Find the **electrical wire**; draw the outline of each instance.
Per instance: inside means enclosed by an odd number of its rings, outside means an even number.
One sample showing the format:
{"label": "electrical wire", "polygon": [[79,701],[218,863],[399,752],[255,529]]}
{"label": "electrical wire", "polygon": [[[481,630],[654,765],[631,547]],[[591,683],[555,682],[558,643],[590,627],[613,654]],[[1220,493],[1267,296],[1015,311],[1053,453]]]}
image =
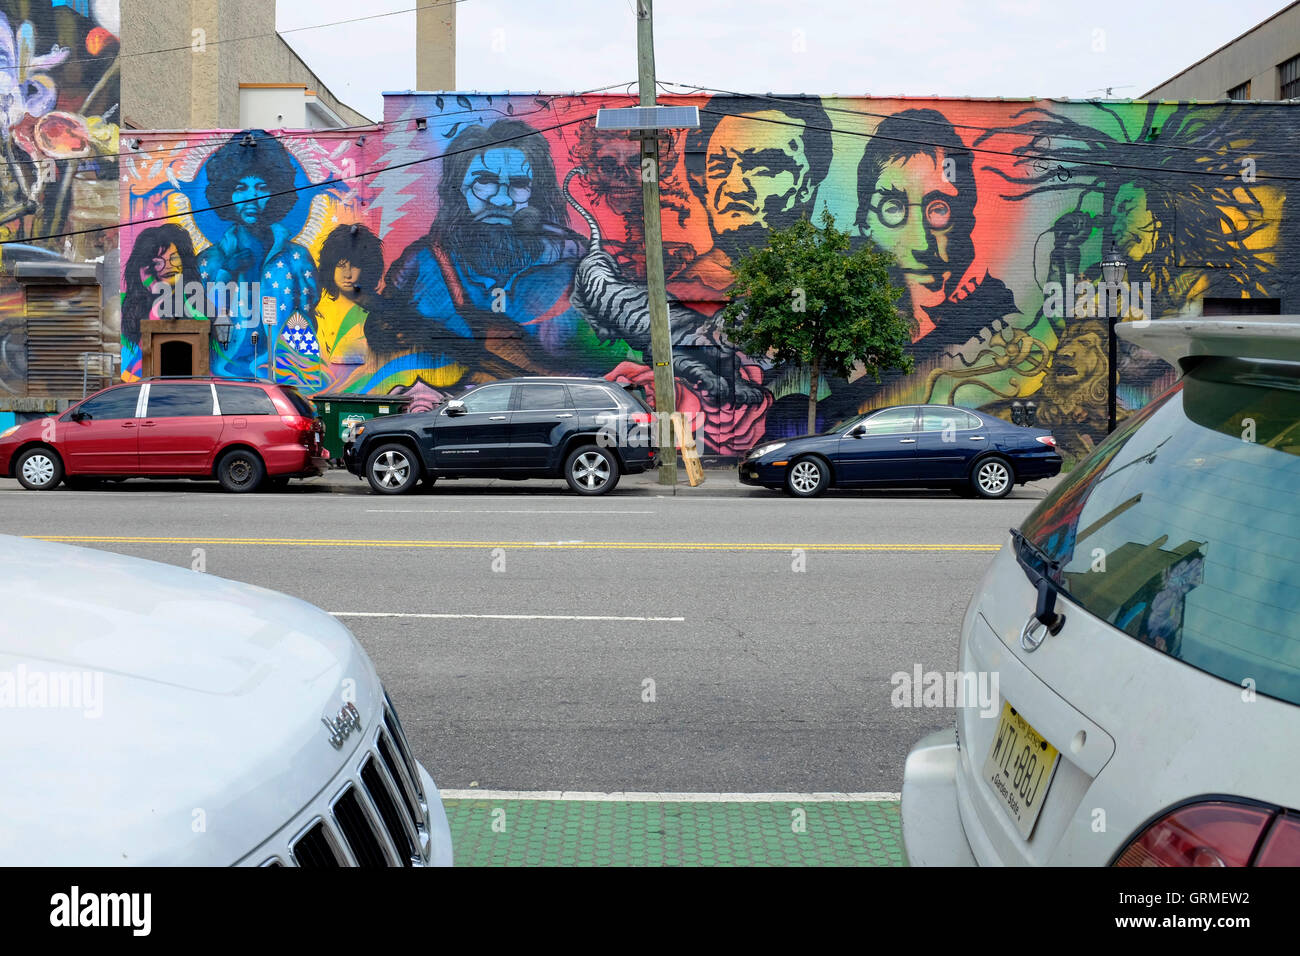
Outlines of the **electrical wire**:
{"label": "electrical wire", "polygon": [[[657,85],[663,88],[671,86],[695,92],[719,94],[791,104],[799,104],[804,98],[793,96],[785,97],[769,94],[747,93],[691,84],[657,81]],[[914,118],[909,118],[912,123],[995,134],[1000,132],[1019,136],[1014,129]],[[886,119],[893,115],[849,108],[828,106],[822,97],[807,97],[807,99],[816,99],[820,108],[825,112],[834,112],[880,119]],[[1155,150],[1179,150],[1202,153],[1197,147],[1155,142],[1126,142],[1122,145]],[[1256,155],[1274,153],[1290,155],[1292,151],[1261,149],[1252,151]],[[1075,100],[1070,103],[1084,103],[1101,106],[1102,100]],[[1086,142],[1106,142],[1109,138],[1100,133],[1096,140],[1086,140]],[[691,95],[665,89],[665,94],[677,96]],[[1041,102],[1037,100],[1026,100],[1027,104]],[[1127,104],[1135,104],[1144,102],[1130,100]]]}
{"label": "electrical wire", "polygon": [[304,186],[270,192],[265,195],[141,219],[38,236],[0,240],[0,246],[14,244],[29,245],[40,242],[110,231],[133,226],[149,225],[196,214],[241,205],[248,202],[260,202],[271,198],[326,188],[333,185],[439,160],[466,152],[481,152],[499,145],[573,125],[593,119],[595,112],[545,127],[530,128],[529,132],[500,138],[487,143],[393,164],[380,168],[337,177]]}
{"label": "electrical wire", "polygon": [[[768,123],[835,134],[849,135],[870,139],[878,139],[907,145],[949,149],[950,144],[936,143],[885,136],[859,131],[816,126],[801,122],[761,118],[753,114],[744,114],[744,121]],[[1239,174],[1228,174],[1211,170],[1182,169],[1171,167],[1152,167],[1133,164],[1094,161],[1072,158],[1068,162],[1071,167],[1081,166],[1108,169],[1122,169],[1163,174],[1177,173],[1185,175],[1211,176],[1219,180],[1236,179]],[[1035,155],[975,146],[964,146],[965,151],[1012,157],[1022,161],[1058,162],[1068,173],[1068,168],[1049,153]],[[1300,176],[1270,175],[1256,172],[1254,176],[1254,182],[1268,181],[1285,182],[1300,181]],[[725,117],[738,115],[700,106],[699,112]]]}

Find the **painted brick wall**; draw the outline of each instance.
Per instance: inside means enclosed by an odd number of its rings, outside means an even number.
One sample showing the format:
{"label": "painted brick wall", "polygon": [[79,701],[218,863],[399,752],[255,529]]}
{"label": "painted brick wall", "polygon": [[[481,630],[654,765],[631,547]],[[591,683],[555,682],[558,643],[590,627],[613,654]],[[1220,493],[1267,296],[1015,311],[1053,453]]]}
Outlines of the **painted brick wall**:
{"label": "painted brick wall", "polygon": [[[731,457],[764,437],[798,433],[806,417],[807,375],[736,351],[718,325],[734,259],[772,228],[829,209],[839,224],[894,254],[914,337],[914,375],[820,381],[821,417],[828,424],[862,410],[899,402],[946,402],[1007,415],[1012,402],[1030,400],[1075,457],[1105,434],[1107,328],[1096,295],[1101,262],[1112,244],[1130,265],[1123,303],[1133,317],[1199,314],[1205,299],[1262,299],[1296,312],[1295,215],[1285,215],[1286,190],[1299,173],[1294,105],[722,97],[666,98],[701,107],[701,129],[663,134],[663,218],[680,408],[701,413],[705,451]],[[255,354],[248,333],[265,310],[273,315],[276,375],[306,391],[412,392],[417,409],[474,384],[519,374],[586,374],[650,384],[638,143],[593,129],[597,108],[634,104],[625,96],[407,94],[388,96],[383,124],[362,134],[225,131],[144,135],[143,156],[124,160],[122,242],[125,370],[139,375],[138,328],[169,302],[189,315],[231,311],[240,325],[227,348],[213,345],[212,368],[235,376],[265,367],[265,349]],[[1140,407],[1173,380],[1169,366],[1124,346],[1119,366],[1121,415]],[[154,294],[187,282],[198,284],[195,297]],[[154,263],[172,256],[181,264],[164,277]]]}

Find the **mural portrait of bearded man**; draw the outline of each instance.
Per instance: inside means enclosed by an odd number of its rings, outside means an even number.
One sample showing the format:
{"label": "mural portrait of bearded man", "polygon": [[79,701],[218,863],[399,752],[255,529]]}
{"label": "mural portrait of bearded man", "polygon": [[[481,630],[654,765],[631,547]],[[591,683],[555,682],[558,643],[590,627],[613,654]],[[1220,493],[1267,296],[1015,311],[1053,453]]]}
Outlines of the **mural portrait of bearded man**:
{"label": "mural portrait of bearded man", "polygon": [[[387,271],[382,307],[367,319],[365,335],[371,349],[380,355],[416,351],[445,355],[472,368],[487,368],[495,378],[530,371],[563,370],[573,349],[575,332],[585,323],[569,305],[567,293],[581,249],[565,229],[565,206],[545,139],[520,120],[502,120],[487,126],[471,126],[452,140],[437,185],[438,208],[428,233],[408,246]],[[494,353],[501,361],[489,361],[483,350]]]}

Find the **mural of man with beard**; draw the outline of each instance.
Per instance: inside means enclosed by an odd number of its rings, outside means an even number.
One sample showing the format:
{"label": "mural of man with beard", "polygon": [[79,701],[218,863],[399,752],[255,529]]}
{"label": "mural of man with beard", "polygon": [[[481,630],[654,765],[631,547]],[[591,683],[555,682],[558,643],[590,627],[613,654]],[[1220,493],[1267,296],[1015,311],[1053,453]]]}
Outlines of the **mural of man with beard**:
{"label": "mural of man with beard", "polygon": [[387,272],[382,308],[368,317],[364,334],[372,351],[381,355],[415,351],[442,355],[491,377],[565,369],[583,320],[569,305],[567,294],[580,250],[565,228],[564,206],[546,141],[520,120],[501,120],[487,127],[474,125],[451,142],[437,186],[438,209],[428,234],[408,246]]}
{"label": "mural of man with beard", "polygon": [[751,247],[765,245],[768,230],[786,228],[803,217],[812,218],[817,204],[818,190],[829,169],[833,148],[829,118],[813,98],[781,99],[719,95],[700,108],[700,126],[687,136],[687,166],[692,186],[706,209],[714,246],[690,266],[689,277],[720,294],[735,282],[730,270],[733,258]]}

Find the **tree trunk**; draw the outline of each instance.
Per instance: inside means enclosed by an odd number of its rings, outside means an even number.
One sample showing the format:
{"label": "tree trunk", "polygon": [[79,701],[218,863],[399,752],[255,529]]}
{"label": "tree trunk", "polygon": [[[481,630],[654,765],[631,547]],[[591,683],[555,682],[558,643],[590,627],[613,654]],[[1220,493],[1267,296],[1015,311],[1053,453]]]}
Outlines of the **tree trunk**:
{"label": "tree trunk", "polygon": [[817,433],[816,422],[817,394],[819,390],[820,372],[819,354],[814,353],[810,371],[810,377],[808,411],[808,421],[807,434],[813,434]]}

